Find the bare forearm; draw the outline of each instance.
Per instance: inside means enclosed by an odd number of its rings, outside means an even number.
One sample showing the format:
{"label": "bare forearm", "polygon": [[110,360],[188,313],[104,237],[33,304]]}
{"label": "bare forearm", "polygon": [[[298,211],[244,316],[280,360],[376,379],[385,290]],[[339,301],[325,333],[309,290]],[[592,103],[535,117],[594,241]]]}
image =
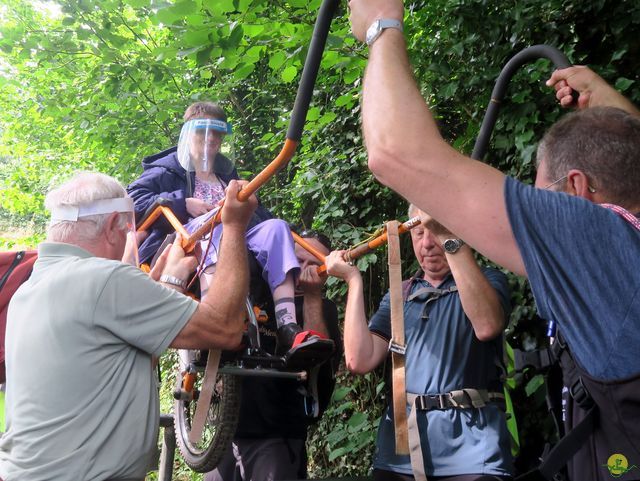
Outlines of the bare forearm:
{"label": "bare forearm", "polygon": [[172,348],[203,349],[234,349],[239,345],[244,327],[245,311],[245,301],[248,291],[248,269],[245,243],[244,230],[225,229],[221,244],[219,260],[217,267],[209,288],[202,298],[197,310],[171,344]]}
{"label": "bare forearm", "polygon": [[472,325],[477,338],[483,342],[494,338],[502,332],[505,326],[505,316],[496,291],[486,278],[474,258],[472,250],[468,246],[464,246],[454,254],[447,254],[447,259],[457,286],[462,306],[465,313]]}
{"label": "bare forearm", "polygon": [[392,166],[404,169],[404,164],[396,166],[396,162],[415,154],[412,149],[420,150],[416,142],[406,142],[407,139],[429,138],[432,147],[443,142],[428,108],[417,88],[407,55],[404,39],[401,32],[389,29],[371,46],[369,62],[365,74],[363,95],[362,118],[365,141],[369,157],[369,165],[374,174],[386,185],[394,183]]}
{"label": "bare forearm", "polygon": [[517,273],[524,273],[524,266],[509,224],[503,194],[504,175],[487,165],[467,158],[448,145],[441,137],[431,113],[414,80],[401,33],[390,28],[373,44],[365,77],[363,99],[363,126],[369,158],[369,167],[378,179],[437,220],[450,230],[458,234],[480,252]]}
{"label": "bare forearm", "polygon": [[329,337],[329,334],[324,317],[322,296],[320,292],[316,293],[308,293],[304,295],[303,311],[304,327],[303,325],[304,330],[313,330],[322,334],[326,337]]}
{"label": "bare forearm", "polygon": [[203,337],[208,336],[206,343],[221,344],[226,348],[234,348],[239,344],[244,326],[245,312],[245,303],[248,292],[249,276],[244,230],[225,227],[221,242],[219,260],[207,292],[201,300],[201,308],[206,318],[206,327],[203,326]]}
{"label": "bare forearm", "polygon": [[604,88],[601,92],[594,93],[589,106],[592,107],[599,106],[619,108],[635,116],[640,116],[640,110],[629,100],[613,88],[607,85],[608,88]]}
{"label": "bare forearm", "polygon": [[381,361],[376,354],[375,343],[377,338],[369,331],[365,311],[362,279],[359,275],[351,278],[348,282],[348,290],[347,303],[345,311],[344,338],[345,361],[348,369],[355,374],[364,374],[374,369]]}
{"label": "bare forearm", "polygon": [[202,302],[207,303],[216,308],[220,313],[221,322],[243,323],[244,317],[245,301],[248,294],[249,278],[247,254],[244,230],[225,227],[222,237],[216,270],[209,291],[210,295],[205,296]]}

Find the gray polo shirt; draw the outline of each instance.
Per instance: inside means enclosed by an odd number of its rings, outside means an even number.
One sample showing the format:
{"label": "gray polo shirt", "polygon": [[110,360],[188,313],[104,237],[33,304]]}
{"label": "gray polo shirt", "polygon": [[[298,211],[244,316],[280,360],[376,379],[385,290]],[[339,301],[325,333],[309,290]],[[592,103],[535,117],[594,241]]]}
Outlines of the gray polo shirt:
{"label": "gray polo shirt", "polygon": [[157,438],[159,407],[157,384],[152,367],[152,355],[159,356],[169,345],[197,309],[197,302],[153,281],[138,269],[119,262],[96,257],[76,246],[58,243],[42,243],[31,278],[15,293],[9,306],[6,339],[7,392],[6,397],[7,431],[0,440],[0,477],[5,480],[100,480],[108,478],[144,478]]}

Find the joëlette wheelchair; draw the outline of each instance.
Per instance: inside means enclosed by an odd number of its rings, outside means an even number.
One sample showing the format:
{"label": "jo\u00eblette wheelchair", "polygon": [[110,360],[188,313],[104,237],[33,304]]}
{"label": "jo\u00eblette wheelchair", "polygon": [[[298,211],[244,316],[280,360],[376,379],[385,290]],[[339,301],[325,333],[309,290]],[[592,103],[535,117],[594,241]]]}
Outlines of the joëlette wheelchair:
{"label": "jo\u00eblette wheelchair", "polygon": [[[301,349],[304,343],[283,353],[277,351],[274,339],[276,326],[273,302],[269,288],[261,275],[261,269],[253,256],[249,255],[251,278],[249,296],[246,301],[246,328],[240,348],[234,351],[204,350],[178,350],[178,361],[175,367],[176,383],[174,391],[174,419],[176,438],[180,452],[188,466],[197,472],[206,472],[215,468],[224,453],[229,447],[237,425],[241,399],[241,386],[244,378],[250,376],[292,379],[300,382],[301,389],[306,393],[304,405],[307,416],[314,418],[318,417],[320,404],[318,382],[320,371],[334,353],[334,343],[331,339],[316,341],[312,351]],[[160,198],[142,218],[138,230],[146,230],[163,215],[182,236],[184,248],[189,251],[196,240],[195,235],[189,235],[164,201]],[[324,262],[324,256],[296,234],[292,233],[297,243]],[[189,291],[195,298],[199,298],[199,288],[196,276]]]}

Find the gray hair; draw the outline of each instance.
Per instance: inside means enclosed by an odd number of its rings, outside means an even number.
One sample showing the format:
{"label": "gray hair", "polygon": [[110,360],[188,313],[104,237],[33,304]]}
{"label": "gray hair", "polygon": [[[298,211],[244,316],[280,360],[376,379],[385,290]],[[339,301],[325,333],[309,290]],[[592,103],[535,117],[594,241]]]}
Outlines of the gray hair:
{"label": "gray hair", "polygon": [[640,154],[640,119],[620,109],[609,107],[594,107],[567,114],[547,131],[539,145],[537,153],[537,164],[544,160],[549,180],[559,179],[573,169],[578,169],[586,174],[594,188],[606,195],[608,201],[624,207],[636,207],[639,202],[640,168],[638,168],[638,158]]}
{"label": "gray hair", "polygon": [[[91,203],[98,200],[125,197],[127,192],[116,179],[105,174],[93,172],[81,172],[76,174],[69,180],[47,194],[45,201],[45,207],[50,211],[62,206],[75,206]],[[110,214],[99,214],[80,218],[76,221],[51,220],[47,229],[47,240],[53,242],[92,241],[98,238],[102,232],[106,221]],[[118,220],[118,227],[124,229],[130,219],[130,214],[120,213]]]}

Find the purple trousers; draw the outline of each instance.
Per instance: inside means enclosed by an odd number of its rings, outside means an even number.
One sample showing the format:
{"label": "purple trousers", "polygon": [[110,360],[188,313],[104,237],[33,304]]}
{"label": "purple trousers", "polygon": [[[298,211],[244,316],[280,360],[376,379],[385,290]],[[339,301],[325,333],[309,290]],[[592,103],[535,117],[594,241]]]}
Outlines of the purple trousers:
{"label": "purple trousers", "polygon": [[[288,272],[293,271],[294,276],[298,275],[300,267],[294,251],[294,243],[289,226],[285,221],[278,219],[269,219],[248,230],[246,234],[246,242],[248,250],[252,252],[262,269],[262,277],[269,285],[272,291],[283,282]],[[220,243],[224,227],[220,223],[214,229],[205,261],[205,268],[217,262]],[[185,225],[186,230],[190,233],[194,232],[209,216],[207,214],[194,219]],[[201,241],[202,252],[207,251],[208,239]]]}

